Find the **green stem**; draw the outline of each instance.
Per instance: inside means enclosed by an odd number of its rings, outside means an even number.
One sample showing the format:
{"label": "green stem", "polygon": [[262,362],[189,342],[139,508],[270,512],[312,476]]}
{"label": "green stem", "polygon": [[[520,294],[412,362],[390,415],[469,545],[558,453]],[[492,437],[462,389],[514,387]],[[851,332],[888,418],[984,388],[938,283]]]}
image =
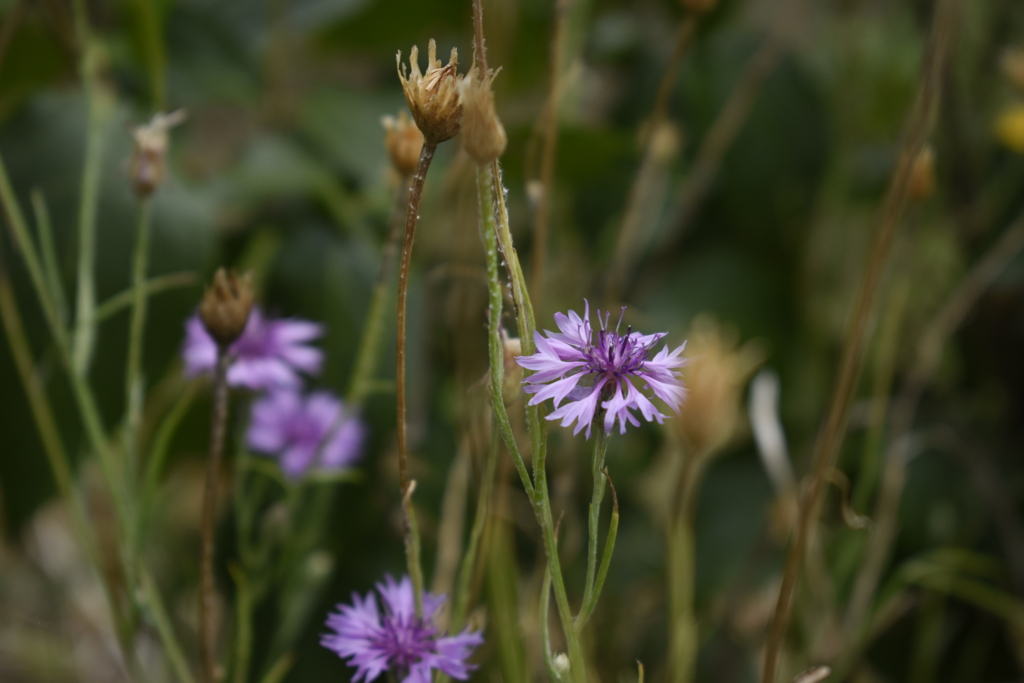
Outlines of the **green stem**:
{"label": "green stem", "polygon": [[52,226],[48,210],[42,193],[37,189],[32,191],[30,198],[37,228],[39,235],[39,246],[46,278],[50,293],[59,317],[62,322],[66,321],[67,305],[56,250]]}
{"label": "green stem", "polygon": [[394,263],[398,254],[399,237],[402,233],[402,225],[399,219],[405,206],[406,199],[410,190],[408,178],[401,182],[397,195],[396,206],[389,224],[388,234],[382,250],[380,265],[354,366],[347,397],[348,406],[354,410],[359,409],[373,388],[373,381],[378,367],[389,299]]}
{"label": "green stem", "polygon": [[[145,281],[143,286],[144,296],[148,297],[165,291],[194,285],[198,280],[196,273],[192,272],[178,272],[155,277]],[[98,323],[131,306],[136,295],[135,288],[130,288],[112,296],[103,302],[94,309],[94,320]]]}
{"label": "green stem", "polygon": [[165,654],[177,678],[180,683],[194,683],[194,679],[190,670],[183,650],[175,635],[169,618],[162,602],[157,586],[148,571],[143,568],[139,574],[141,594],[144,605],[148,610],[150,618],[163,644]]}
{"label": "green stem", "polygon": [[[532,483],[513,438],[506,439],[542,532],[545,551],[551,573],[557,608],[567,644],[572,679],[578,683],[586,683],[585,662],[569,605],[559,559],[546,476],[546,434],[540,423],[539,406],[528,406],[526,411],[533,452],[533,479]],[[495,212],[497,243],[504,257],[511,283],[524,356],[534,352],[533,334],[535,327],[532,308],[517,255],[513,246],[503,188],[500,181],[500,167],[496,161],[491,166],[490,185],[497,208]],[[490,347],[492,384],[496,378],[502,378],[503,356],[499,338],[496,342],[492,332]],[[498,384],[496,392],[492,390],[492,400],[495,404],[496,417],[504,438],[506,430],[511,435]],[[500,282],[490,265],[493,250],[488,249],[490,294],[491,302],[495,300],[495,284],[500,298]],[[485,198],[488,182],[477,184],[481,191],[481,219],[488,225],[487,203]]]}
{"label": "green stem", "polygon": [[[602,471],[607,450],[608,436],[600,426],[597,431],[592,459],[592,500],[589,507],[588,526],[588,559],[583,606],[591,605],[593,599],[597,568],[597,550],[599,542],[599,526],[600,508],[604,494],[606,481]],[[576,625],[577,631],[589,615],[584,607],[577,616]]]}
{"label": "green stem", "polygon": [[105,128],[114,104],[113,95],[105,89],[100,76],[102,48],[92,35],[89,27],[85,2],[76,0],[73,5],[79,41],[83,50],[80,63],[80,71],[88,105],[88,115],[84,163],[81,183],[78,222],[79,255],[73,351],[73,369],[84,377],[89,366],[95,340],[96,322],[94,318],[95,293],[96,223],[102,176]]}
{"label": "green stem", "polygon": [[132,286],[133,296],[125,379],[126,433],[125,484],[130,491],[135,490],[140,448],[138,443],[144,390],[144,381],[141,367],[148,299],[145,284],[148,263],[151,205],[149,199],[142,199],[140,209],[132,272]]}
{"label": "green stem", "polygon": [[539,627],[544,663],[550,680],[557,682],[561,678],[555,670],[549,636],[549,608],[551,592],[551,578],[550,567],[546,566],[543,577],[538,613]]}
{"label": "green stem", "polygon": [[492,435],[478,497],[473,526],[471,530],[469,542],[459,570],[451,619],[449,625],[449,632],[458,632],[463,626],[464,617],[469,602],[471,581],[475,570],[480,543],[490,510],[490,502],[496,466],[499,441],[496,433]]}
{"label": "green stem", "polygon": [[[602,591],[609,569],[615,546],[619,521],[619,506],[613,485],[612,489],[613,497],[613,509],[600,565],[596,577],[595,585],[589,599],[585,599],[575,623],[579,633],[592,615]],[[606,469],[601,474],[610,481]]]}

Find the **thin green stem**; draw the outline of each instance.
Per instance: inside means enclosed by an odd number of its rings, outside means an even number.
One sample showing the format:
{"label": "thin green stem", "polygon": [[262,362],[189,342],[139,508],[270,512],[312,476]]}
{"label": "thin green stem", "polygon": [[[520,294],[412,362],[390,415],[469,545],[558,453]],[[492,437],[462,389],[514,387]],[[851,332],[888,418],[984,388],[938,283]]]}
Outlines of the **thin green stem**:
{"label": "thin green stem", "polygon": [[[609,569],[615,546],[619,521],[619,508],[614,486],[612,486],[613,502],[613,509],[605,544],[594,587],[589,596],[585,598],[575,622],[577,632],[581,632],[583,628],[593,613],[601,594]],[[606,478],[611,483],[606,469],[601,472],[602,478]]]}
{"label": "thin green stem", "polygon": [[[599,528],[600,508],[604,494],[606,482],[603,472],[605,458],[607,450],[608,436],[604,429],[598,428],[595,438],[594,450],[591,461],[592,467],[592,499],[589,507],[588,524],[588,552],[587,571],[583,601],[584,606],[592,604],[597,570],[597,551],[599,543]],[[577,631],[581,624],[580,618],[583,617],[585,609],[581,609],[576,621]]]}
{"label": "thin green stem", "polygon": [[[169,290],[191,286],[197,283],[199,277],[193,272],[179,272],[159,276],[146,280],[143,287],[144,296],[148,297]],[[97,306],[94,310],[94,320],[98,323],[132,306],[136,293],[133,287],[112,296]]]}
{"label": "thin green stem", "polygon": [[184,651],[177,639],[156,585],[148,570],[143,567],[139,573],[139,579],[143,606],[147,609],[150,618],[164,647],[164,652],[177,678],[180,683],[194,683],[194,679],[188,665]]}
{"label": "thin green stem", "polygon": [[129,490],[134,491],[139,464],[140,446],[138,442],[144,391],[144,380],[141,367],[148,299],[145,285],[148,263],[151,205],[149,199],[142,199],[140,208],[132,270],[132,288],[133,296],[125,377],[126,433],[125,483]]}
{"label": "thin green stem", "polygon": [[36,189],[31,192],[30,199],[33,209],[39,240],[39,246],[44,270],[51,297],[54,303],[59,317],[62,322],[66,321],[67,306],[53,234],[52,224],[42,191]]}
{"label": "thin green stem", "polygon": [[423,602],[424,582],[421,559],[421,548],[417,517],[412,500],[412,495],[415,490],[415,481],[411,480],[403,498],[403,509],[405,520],[405,546],[407,558],[408,569],[413,589],[417,616],[423,617]]}
{"label": "thin green stem", "polygon": [[[506,439],[541,529],[559,615],[567,643],[573,681],[586,682],[585,662],[573,621],[559,560],[546,476],[546,433],[540,423],[539,406],[528,406],[526,411],[533,452],[533,478],[532,482],[513,439]],[[521,339],[523,355],[531,355],[534,350],[533,334],[535,327],[533,311],[518,258],[512,243],[499,166],[496,160],[491,167],[491,186],[496,207],[495,215],[497,243],[505,260],[511,284]],[[492,335],[491,340],[491,370],[493,383],[503,359]],[[506,418],[500,398],[496,403],[495,413],[504,437]],[[494,285],[497,275],[489,273],[491,300],[495,298]],[[482,209],[482,219],[487,226],[487,212]],[[486,188],[486,183],[481,183],[480,187]],[[485,209],[486,205],[483,201],[480,206]]]}
{"label": "thin green stem", "polygon": [[172,440],[179,426],[193,404],[198,391],[199,384],[193,381],[184,389],[160,424],[151,445],[142,480],[142,490],[140,501],[142,507],[137,531],[142,532],[146,527],[150,510],[156,498],[156,493]]}
{"label": "thin green stem", "polygon": [[399,218],[403,212],[409,191],[409,181],[406,177],[401,183],[396,196],[396,206],[390,221],[386,240],[381,253],[381,261],[353,370],[347,395],[347,404],[354,410],[359,409],[372,390],[374,378],[378,368],[392,281],[392,274],[398,251],[399,238],[402,233],[402,224]]}
{"label": "thin green stem", "polygon": [[465,614],[469,604],[471,582],[474,574],[478,558],[480,544],[490,511],[490,502],[493,486],[499,446],[498,436],[495,432],[491,438],[479,492],[473,525],[467,547],[460,567],[456,585],[453,610],[449,625],[449,632],[455,632],[462,629]]}
{"label": "thin green stem", "polygon": [[235,610],[235,649],[233,665],[233,683],[247,683],[252,646],[253,632],[253,626],[252,622],[253,614],[252,596],[244,570],[236,566],[231,566],[230,571],[236,587]]}
{"label": "thin green stem", "polygon": [[551,578],[550,567],[545,566],[541,589],[538,613],[539,627],[544,664],[550,680],[557,682],[561,679],[554,667],[549,635],[549,607],[551,595]]}
{"label": "thin green stem", "polygon": [[73,369],[80,375],[85,376],[90,362],[95,341],[96,323],[94,316],[95,294],[96,226],[104,156],[104,134],[114,103],[113,95],[106,89],[101,79],[102,48],[93,36],[89,27],[86,7],[82,0],[76,0],[73,4],[78,36],[82,51],[79,68],[87,100],[88,114],[84,163],[81,182],[78,221],[79,254],[73,354]]}

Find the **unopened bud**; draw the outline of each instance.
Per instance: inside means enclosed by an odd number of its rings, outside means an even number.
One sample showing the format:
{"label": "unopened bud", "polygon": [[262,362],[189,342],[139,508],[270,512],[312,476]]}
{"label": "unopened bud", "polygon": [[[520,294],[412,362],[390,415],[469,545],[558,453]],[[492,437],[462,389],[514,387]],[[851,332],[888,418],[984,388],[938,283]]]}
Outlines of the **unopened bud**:
{"label": "unopened bud", "polygon": [[908,193],[911,201],[918,202],[928,198],[934,191],[935,187],[934,152],[931,146],[924,146],[912,162]]}
{"label": "unopened bud", "polygon": [[719,0],[681,0],[682,7],[687,10],[693,13],[700,14],[705,14],[714,10]]}
{"label": "unopened bud", "polygon": [[200,318],[207,332],[220,346],[225,347],[237,340],[244,331],[253,303],[253,294],[249,275],[237,277],[233,271],[229,273],[221,268],[216,272],[212,286],[206,288],[199,310]]}
{"label": "unopened bud", "polygon": [[141,199],[150,196],[162,182],[166,174],[166,159],[168,144],[168,130],[186,119],[184,110],[178,110],[169,114],[156,113],[148,124],[135,127],[132,131],[134,146],[129,172],[129,177],[134,191]]}
{"label": "unopened bud", "polygon": [[569,657],[564,653],[560,653],[552,660],[552,667],[557,675],[562,678],[569,672],[571,667]]}
{"label": "unopened bud", "polygon": [[472,68],[459,84],[459,91],[462,101],[463,110],[462,121],[462,141],[464,149],[480,165],[488,164],[501,156],[507,146],[507,136],[504,128],[495,111],[492,86],[496,71],[482,77],[477,68]]}
{"label": "unopened bud", "polygon": [[431,38],[428,48],[428,66],[425,73],[421,73],[418,62],[418,46],[411,47],[408,66],[402,64],[400,50],[396,56],[396,65],[407,103],[414,120],[428,143],[436,144],[452,138],[459,132],[462,113],[462,106],[458,91],[458,84],[461,79],[457,73],[457,50],[453,47],[448,65],[443,65],[436,58],[436,42]]}
{"label": "unopened bud", "polygon": [[396,117],[388,115],[382,118],[382,124],[385,129],[385,146],[392,166],[403,177],[411,176],[417,167],[424,140],[423,134],[404,111]]}

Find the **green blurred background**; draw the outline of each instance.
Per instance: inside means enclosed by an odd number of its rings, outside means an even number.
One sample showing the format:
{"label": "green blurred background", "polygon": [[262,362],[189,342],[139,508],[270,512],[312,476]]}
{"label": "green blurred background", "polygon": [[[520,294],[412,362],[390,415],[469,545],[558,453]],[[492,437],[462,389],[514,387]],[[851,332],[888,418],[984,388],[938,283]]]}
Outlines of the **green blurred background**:
{"label": "green blurred background", "polygon": [[[605,287],[623,215],[643,154],[638,142],[685,11],[673,0],[576,0],[568,11],[548,271],[537,318],[546,328],[554,311],[627,303],[631,323],[681,342],[696,317],[709,313],[740,342],[755,341],[761,360],[781,378],[781,413],[796,474],[801,475],[826,404],[857,281],[913,93],[933,4],[925,0],[838,0],[785,4],[769,0],[725,0],[702,21],[674,85],[667,114],[675,132],[646,184],[638,261],[612,301]],[[180,386],[182,327],[217,265],[252,269],[263,305],[272,313],[324,322],[327,363],[316,385],[344,394],[395,196],[379,118],[405,109],[393,55],[435,37],[442,55],[458,46],[464,70],[472,60],[469,0],[93,0],[87,10],[103,49],[102,84],[116,99],[103,132],[105,152],[98,224],[98,301],[128,287],[137,205],[126,179],[131,129],[160,109],[186,108],[189,120],[172,132],[168,182],[155,195],[151,274],[192,271],[196,284],[157,295],[151,301],[144,366],[152,388],[146,415],[159,416]],[[1016,560],[1024,550],[1024,260],[1017,258],[978,301],[947,346],[914,427],[931,437],[909,464],[895,545],[883,576],[893,578],[908,561],[939,549],[969,553],[984,569],[977,581],[1008,609],[935,588],[905,588],[910,603],[875,635],[853,675],[863,680],[994,681],[1020,679],[1024,648],[1024,567]],[[894,358],[897,391],[928,323],[972,266],[1024,206],[1024,159],[994,133],[996,122],[1024,100],[999,66],[1004,51],[1024,42],[1024,6],[1017,0],[965,4],[934,136],[936,192],[907,209],[894,270],[909,287]],[[432,570],[448,471],[484,400],[486,294],[471,167],[455,141],[443,146],[427,184],[410,297],[410,412],[428,575]],[[75,227],[87,119],[72,12],[65,0],[0,1],[0,151],[23,205],[37,187],[49,203],[67,293],[76,273]],[[702,634],[697,680],[753,681],[787,536],[772,527],[776,495],[742,416],[705,474],[696,517],[696,604]],[[41,525],[55,489],[6,343],[0,353],[0,531],[0,679],[14,681],[93,680],[67,647],[81,639],[68,588],[40,556]],[[609,466],[618,488],[622,522],[615,559],[587,644],[601,681],[635,680],[637,659],[663,681],[666,644],[664,538],[651,502],[651,478],[679,449],[670,429],[645,426],[611,442]],[[387,390],[372,396],[365,414],[372,431],[359,482],[341,485],[325,541],[336,567],[301,641],[289,681],[346,680],[345,665],[316,643],[328,608],[404,565],[394,447],[394,396]],[[538,177],[542,113],[548,94],[554,3],[549,0],[484,2],[490,65],[500,65],[495,101],[510,137],[503,163],[517,248],[531,269],[533,208],[526,188]],[[187,626],[198,565],[197,520],[209,407],[205,389],[172,444],[164,535],[148,551],[163,562],[171,611]],[[533,611],[540,570],[536,528],[517,480],[501,478],[512,541],[504,545],[506,569],[481,575],[490,635],[476,681],[541,677],[532,622],[523,616],[525,665],[503,648],[493,606],[509,594]],[[846,528],[833,495],[823,510],[821,592],[801,591],[790,649],[797,665],[816,663],[844,648],[819,637],[841,618],[868,532]],[[692,220],[679,230],[675,205],[698,150],[752,56],[770,39],[782,46]],[[556,428],[550,462],[555,511],[566,510],[563,547],[571,595],[580,594],[589,470],[583,442]],[[5,229],[0,245],[63,436],[75,455],[86,450],[74,405],[21,261]],[[121,417],[128,317],[123,311],[102,326],[90,377],[110,427]],[[873,344],[839,465],[857,488],[878,352]],[[258,611],[257,660],[279,614],[270,600]],[[382,377],[393,377],[393,354],[385,350]],[[870,489],[856,512],[872,515]]]}

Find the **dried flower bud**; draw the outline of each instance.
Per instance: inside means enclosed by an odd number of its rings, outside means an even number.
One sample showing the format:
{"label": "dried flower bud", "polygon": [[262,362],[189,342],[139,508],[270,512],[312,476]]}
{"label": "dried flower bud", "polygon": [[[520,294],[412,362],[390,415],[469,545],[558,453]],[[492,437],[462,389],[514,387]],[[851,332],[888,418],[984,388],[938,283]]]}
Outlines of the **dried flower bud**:
{"label": "dried flower bud", "polygon": [[448,65],[443,65],[436,58],[436,42],[431,38],[428,49],[428,66],[425,74],[421,73],[418,62],[418,46],[411,47],[408,68],[401,63],[401,51],[396,56],[396,65],[407,103],[414,119],[427,142],[435,145],[452,138],[459,132],[462,113],[462,106],[458,91],[458,84],[461,79],[457,73],[457,50],[453,47]]}
{"label": "dried flower bud", "polygon": [[1024,91],[1024,48],[1008,48],[1003,54],[1000,63],[1004,76],[1018,89]]}
{"label": "dried flower bud", "polygon": [[698,455],[708,455],[718,451],[733,439],[741,425],[742,411],[741,400],[746,383],[762,360],[763,353],[757,345],[749,343],[739,348],[734,333],[724,329],[715,319],[700,315],[694,322],[688,337],[689,362],[683,372],[688,392],[686,408],[672,423],[687,445]]}
{"label": "dried flower bud", "polygon": [[911,201],[918,202],[928,198],[934,191],[936,183],[934,165],[934,151],[930,145],[926,145],[912,162],[908,193]]}
{"label": "dried flower bud", "polygon": [[237,277],[233,271],[229,273],[220,267],[216,272],[212,286],[206,288],[199,310],[200,318],[206,330],[220,346],[225,347],[237,340],[244,331],[253,303],[253,294],[249,275]]}
{"label": "dried flower bud", "polygon": [[141,199],[150,196],[163,180],[166,174],[166,157],[168,145],[168,130],[186,119],[184,110],[178,110],[169,114],[156,113],[148,124],[136,127],[131,131],[134,142],[134,150],[130,165],[129,177],[134,191]]}
{"label": "dried flower bud", "polygon": [[396,117],[388,115],[383,117],[381,121],[385,131],[385,146],[393,168],[403,177],[411,176],[417,167],[424,140],[423,134],[404,111]]}
{"label": "dried flower bud", "polygon": [[495,111],[492,84],[497,72],[492,72],[482,79],[478,69],[474,67],[458,85],[463,107],[462,128],[462,141],[464,149],[481,166],[498,159],[504,151],[507,144],[507,136],[503,126]]}
{"label": "dried flower bud", "polygon": [[705,14],[714,10],[719,0],[681,0],[682,6],[688,11],[699,14]]}

